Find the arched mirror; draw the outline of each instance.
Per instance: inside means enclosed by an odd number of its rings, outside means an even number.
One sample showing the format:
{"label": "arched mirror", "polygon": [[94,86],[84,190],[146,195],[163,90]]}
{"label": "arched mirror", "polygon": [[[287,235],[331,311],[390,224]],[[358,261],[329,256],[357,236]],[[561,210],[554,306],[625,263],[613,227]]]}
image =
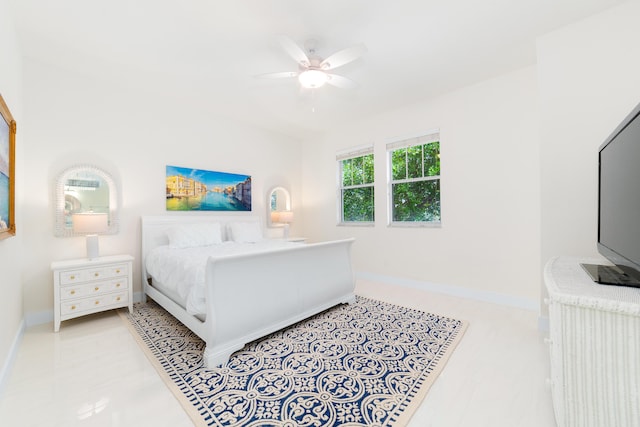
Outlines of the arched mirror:
{"label": "arched mirror", "polygon": [[291,199],[288,190],[282,187],[275,187],[269,192],[267,203],[268,208],[267,217],[267,225],[270,227],[282,227],[284,223],[280,223],[277,219],[278,213],[283,212],[291,212]]}
{"label": "arched mirror", "polygon": [[115,182],[111,175],[97,167],[89,165],[77,165],[67,169],[60,174],[56,181],[55,233],[59,237],[66,237],[85,234],[87,233],[74,231],[73,217],[77,214],[86,214],[90,213],[101,214],[106,214],[107,225],[101,230],[101,234],[114,234],[118,232],[118,190]]}

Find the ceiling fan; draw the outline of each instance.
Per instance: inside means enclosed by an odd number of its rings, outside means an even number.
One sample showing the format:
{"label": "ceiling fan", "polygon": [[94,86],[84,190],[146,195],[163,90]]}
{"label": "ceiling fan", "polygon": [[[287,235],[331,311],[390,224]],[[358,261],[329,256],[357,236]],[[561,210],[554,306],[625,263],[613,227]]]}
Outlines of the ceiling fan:
{"label": "ceiling fan", "polygon": [[286,78],[297,77],[302,87],[312,89],[318,88],[322,86],[326,83],[340,88],[349,89],[356,87],[358,85],[353,81],[343,76],[328,72],[355,60],[368,51],[362,43],[339,51],[326,58],[319,57],[316,52],[316,40],[310,40],[305,43],[305,49],[301,48],[292,40],[286,36],[280,35],[278,39],[281,45],[288,54],[295,60],[298,65],[298,71],[269,73],[256,76],[262,78]]}

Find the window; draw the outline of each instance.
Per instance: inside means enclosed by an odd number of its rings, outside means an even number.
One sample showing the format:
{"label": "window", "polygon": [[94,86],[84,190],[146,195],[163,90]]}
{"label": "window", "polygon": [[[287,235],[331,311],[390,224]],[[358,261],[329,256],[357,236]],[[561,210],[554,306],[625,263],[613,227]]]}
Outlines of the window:
{"label": "window", "polygon": [[340,223],[355,223],[368,224],[374,222],[374,163],[373,146],[337,155],[339,170],[339,202],[340,210],[339,219]]}
{"label": "window", "polygon": [[398,141],[387,145],[390,175],[390,224],[397,223],[423,225],[440,225],[441,218],[440,199],[440,150],[439,131],[415,138]]}

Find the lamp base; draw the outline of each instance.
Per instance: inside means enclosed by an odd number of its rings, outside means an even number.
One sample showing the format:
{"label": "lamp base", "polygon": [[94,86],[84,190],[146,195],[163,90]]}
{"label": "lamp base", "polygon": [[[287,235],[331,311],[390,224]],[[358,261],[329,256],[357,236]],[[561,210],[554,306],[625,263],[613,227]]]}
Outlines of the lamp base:
{"label": "lamp base", "polygon": [[91,260],[94,259],[99,258],[99,237],[96,233],[91,235],[86,235],[86,242],[87,258]]}

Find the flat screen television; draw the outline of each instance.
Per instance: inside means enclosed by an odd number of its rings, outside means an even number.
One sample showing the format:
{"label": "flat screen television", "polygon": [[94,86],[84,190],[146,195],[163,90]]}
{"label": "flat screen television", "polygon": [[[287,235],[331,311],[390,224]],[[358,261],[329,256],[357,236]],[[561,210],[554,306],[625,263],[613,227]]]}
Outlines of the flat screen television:
{"label": "flat screen television", "polygon": [[611,262],[613,266],[583,264],[583,268],[589,273],[595,282],[603,284],[640,287],[640,105],[638,105],[622,122],[604,142],[599,149],[598,233],[597,248],[599,253]]}

